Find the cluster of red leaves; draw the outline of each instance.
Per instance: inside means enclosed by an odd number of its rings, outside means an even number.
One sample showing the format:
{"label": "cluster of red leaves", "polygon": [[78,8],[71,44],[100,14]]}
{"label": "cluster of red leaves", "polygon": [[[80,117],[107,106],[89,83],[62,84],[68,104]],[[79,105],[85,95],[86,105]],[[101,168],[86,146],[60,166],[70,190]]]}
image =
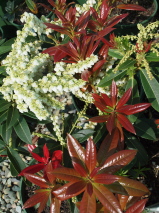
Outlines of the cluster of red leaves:
{"label": "cluster of red leaves", "polygon": [[[23,208],[28,208],[40,202],[38,213],[42,212],[43,209],[46,204],[50,196],[51,199],[51,213],[58,213],[60,208],[60,202],[83,193],[83,196],[79,206],[80,213],[96,213],[96,207],[104,208],[104,212],[122,213],[125,208],[128,208],[127,213],[130,213],[129,209],[126,205],[129,196],[139,197],[136,199],[139,200],[142,196],[150,194],[146,186],[139,182],[122,176],[116,175],[116,172],[132,161],[136,154],[136,150],[123,150],[116,153],[115,152],[118,141],[119,133],[117,128],[113,130],[112,135],[108,134],[102,143],[97,154],[95,144],[91,138],[89,138],[85,150],[77,140],[70,135],[67,138],[67,145],[70,156],[72,160],[73,168],[60,167],[53,169],[51,161],[45,166],[45,177],[28,173],[21,172],[28,180],[37,185],[41,188],[36,190],[34,195],[24,204]],[[142,209],[146,201],[139,201],[139,205],[132,202],[130,208],[136,209],[142,206]],[[62,186],[58,182],[58,180],[64,180],[68,182]],[[118,194],[122,194],[125,195],[124,205],[122,200]],[[140,213],[142,211],[135,211],[136,213]]]}
{"label": "cluster of red leaves", "polygon": [[108,95],[102,93],[100,97],[98,94],[92,94],[94,101],[95,106],[101,110],[104,114],[104,115],[94,117],[89,119],[89,121],[100,123],[102,122],[106,122],[106,127],[109,133],[111,134],[114,128],[116,127],[119,129],[120,133],[120,141],[124,141],[124,136],[122,128],[123,127],[128,131],[134,134],[136,134],[135,130],[132,124],[128,119],[126,116],[129,115],[137,113],[143,111],[152,105],[149,103],[140,103],[132,105],[126,105],[131,96],[132,90],[132,88],[129,88],[119,100],[117,99],[118,91],[115,81],[113,81],[110,90],[110,99]]}
{"label": "cluster of red leaves", "polygon": [[23,173],[29,173],[33,174],[36,173],[41,170],[45,170],[46,165],[50,162],[51,162],[52,166],[53,170],[54,169],[61,166],[62,160],[62,152],[61,150],[57,150],[53,152],[52,157],[50,157],[49,149],[47,148],[46,143],[43,147],[43,153],[44,157],[42,157],[32,151],[37,147],[34,145],[28,145],[28,150],[31,154],[33,158],[39,162],[40,162],[40,163],[33,165],[30,166],[24,169],[19,175],[22,176],[25,174]]}

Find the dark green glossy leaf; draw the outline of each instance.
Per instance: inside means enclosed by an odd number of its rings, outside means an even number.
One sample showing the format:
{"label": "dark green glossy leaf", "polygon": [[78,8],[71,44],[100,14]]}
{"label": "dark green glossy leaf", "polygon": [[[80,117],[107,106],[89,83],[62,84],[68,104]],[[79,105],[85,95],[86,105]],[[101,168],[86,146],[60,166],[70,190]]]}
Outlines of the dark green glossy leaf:
{"label": "dark green glossy leaf", "polygon": [[0,112],[0,123],[1,123],[7,119],[7,116],[8,110],[6,111]]}
{"label": "dark green glossy leaf", "polygon": [[146,165],[148,161],[148,155],[145,149],[138,139],[137,138],[137,137],[130,135],[132,134],[126,133],[125,134],[125,142],[127,145],[129,149],[134,149],[138,150],[137,154],[135,158],[136,160],[135,165],[136,163],[138,167],[139,165],[142,166]]}
{"label": "dark green glossy leaf", "polygon": [[[127,82],[125,90],[129,89],[131,86],[132,90],[132,94],[131,97],[128,101],[127,103],[128,105],[132,105],[136,104],[141,102],[140,101],[138,87],[137,81],[135,80],[134,76],[130,78],[129,78],[128,82]],[[130,123],[133,123],[137,120],[138,114],[131,114],[133,115],[128,115],[128,119],[132,122]]]}
{"label": "dark green glossy leaf", "polygon": [[14,125],[17,121],[20,115],[18,110],[14,107],[10,107],[7,114],[7,127],[8,129]]}
{"label": "dark green glossy leaf", "polygon": [[13,128],[7,128],[7,123],[6,122],[2,124],[2,130],[1,135],[4,141],[8,144],[11,137],[12,129]]}
{"label": "dark green glossy leaf", "polygon": [[113,69],[109,70],[109,74],[108,72],[105,77],[102,79],[98,85],[99,87],[103,87],[108,86],[112,83],[112,80],[116,81],[122,78],[127,72],[127,70],[118,71],[114,73],[112,70]]}
{"label": "dark green glossy leaf", "polygon": [[83,129],[85,130],[81,130],[74,134],[71,135],[74,137],[81,143],[85,141],[91,136],[93,135],[94,131],[95,130],[89,129]]}
{"label": "dark green glossy leaf", "polygon": [[148,62],[159,62],[159,58],[156,54],[156,53],[151,52],[145,55],[147,56],[145,57]]}
{"label": "dark green glossy leaf", "polygon": [[124,63],[119,66],[118,70],[124,70],[134,66],[134,65],[136,61],[133,59],[127,59]]}
{"label": "dark green glossy leaf", "polygon": [[4,111],[10,107],[12,103],[10,102],[5,101],[7,100],[0,100],[0,112]]}
{"label": "dark green glossy leaf", "polygon": [[77,2],[81,5],[85,4],[86,2],[86,0],[77,0]]}
{"label": "dark green glossy leaf", "polygon": [[0,66],[0,74],[7,76],[6,75],[6,66]]}
{"label": "dark green glossy leaf", "polygon": [[37,118],[33,112],[29,111],[30,112],[26,112],[22,114],[25,115],[31,118],[36,119],[37,119]]}
{"label": "dark green glossy leaf", "polygon": [[120,59],[122,59],[124,55],[118,50],[116,49],[109,49],[108,54],[110,56]]}
{"label": "dark green glossy leaf", "polygon": [[104,123],[99,123],[97,128],[95,128],[95,134],[93,139],[95,144],[100,141],[101,137],[102,139],[103,137],[106,133],[106,124]]}
{"label": "dark green glossy leaf", "polygon": [[8,52],[11,50],[11,46],[0,46],[0,55]]}
{"label": "dark green glossy leaf", "polygon": [[149,101],[152,105],[153,108],[157,111],[159,111],[159,93],[157,88],[159,88],[159,84],[155,78],[151,79],[149,77],[146,70],[145,69],[141,69],[140,72],[140,76],[142,84],[143,87],[146,95]]}
{"label": "dark green glossy leaf", "polygon": [[15,174],[16,173],[17,173],[16,175],[20,173],[26,166],[24,162],[20,156],[17,151],[16,151],[10,147],[8,147],[7,150],[7,154],[9,158],[12,163],[12,171],[14,171],[14,176]]}
{"label": "dark green glossy leaf", "polygon": [[27,123],[25,119],[23,119],[25,118],[21,116],[18,120],[17,118],[17,122],[15,126],[14,124],[14,129],[19,138],[23,141],[29,144],[32,144],[31,139],[31,134]]}
{"label": "dark green glossy leaf", "polygon": [[156,128],[154,122],[152,120],[144,118],[140,119],[139,119],[135,122],[134,127],[136,131],[136,134],[141,137],[147,139],[152,140],[156,140],[156,136],[154,131],[153,128],[153,127]]}

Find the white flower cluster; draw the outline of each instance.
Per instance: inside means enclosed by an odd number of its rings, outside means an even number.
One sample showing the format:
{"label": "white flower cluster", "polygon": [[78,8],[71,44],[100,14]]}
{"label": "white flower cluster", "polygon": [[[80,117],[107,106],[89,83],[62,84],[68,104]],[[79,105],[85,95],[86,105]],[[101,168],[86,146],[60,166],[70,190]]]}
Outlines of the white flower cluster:
{"label": "white flower cluster", "polygon": [[89,11],[90,7],[92,7],[97,4],[96,0],[87,0],[86,3],[85,2],[82,6],[78,4],[74,5],[76,6],[76,8],[78,15],[79,15],[85,12],[85,11]]}
{"label": "white flower cluster", "polygon": [[[61,108],[65,105],[59,102],[61,101],[56,100],[56,93],[52,94],[52,91],[48,91],[47,93],[42,89],[43,85],[42,84],[46,85],[47,74],[54,75],[52,71],[53,67],[52,61],[49,55],[40,53],[42,43],[39,38],[40,35],[50,32],[46,30],[46,27],[43,22],[34,15],[29,13],[25,13],[22,17],[22,22],[26,22],[22,30],[23,31],[17,31],[17,38],[12,46],[12,50],[10,53],[2,63],[6,67],[6,71],[8,75],[3,81],[3,84],[0,90],[6,100],[16,102],[18,108],[20,112],[27,112],[29,108],[40,120],[45,119],[50,116],[50,114],[53,108]],[[27,41],[28,36],[32,36],[33,40]],[[58,81],[57,77],[55,80],[52,76],[52,80]]]}
{"label": "white flower cluster", "polygon": [[81,73],[85,70],[87,70],[87,69],[92,67],[98,60],[98,56],[92,54],[91,56],[86,58],[85,60],[81,60],[76,63],[68,64],[67,64],[63,62],[57,62],[55,65],[54,71],[55,70],[57,75],[61,76],[62,74],[65,75],[63,74],[69,75],[67,74],[72,75],[73,75],[77,73]]}

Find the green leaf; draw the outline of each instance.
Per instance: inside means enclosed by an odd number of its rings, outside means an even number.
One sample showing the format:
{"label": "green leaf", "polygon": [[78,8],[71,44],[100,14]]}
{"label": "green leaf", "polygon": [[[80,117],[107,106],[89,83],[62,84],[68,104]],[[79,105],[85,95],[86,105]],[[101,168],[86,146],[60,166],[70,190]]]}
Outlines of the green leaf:
{"label": "green leaf", "polygon": [[0,100],[0,112],[5,111],[7,109],[11,106],[11,102],[7,102],[6,100]]}
{"label": "green leaf", "polygon": [[12,129],[13,128],[7,128],[7,123],[6,122],[2,124],[2,130],[1,135],[4,141],[8,144],[11,137]]}
{"label": "green leaf", "polygon": [[0,112],[0,123],[1,123],[7,119],[8,110],[6,111]]}
{"label": "green leaf", "polygon": [[17,122],[15,126],[14,124],[14,129],[19,138],[23,141],[29,144],[32,144],[31,139],[31,134],[27,123],[25,119],[23,119],[25,118],[21,116],[18,120],[17,118]]}
{"label": "green leaf", "polygon": [[8,111],[7,116],[7,127],[8,129],[14,125],[17,121],[20,116],[19,112],[16,108],[11,106]]}
{"label": "green leaf", "polygon": [[6,66],[0,66],[0,74],[7,76],[6,75]]}
{"label": "green leaf", "polygon": [[141,137],[147,139],[152,140],[156,140],[156,136],[154,131],[153,128],[153,127],[156,128],[156,127],[153,121],[149,119],[143,118],[142,119],[138,119],[134,124],[134,127],[136,131],[136,134]]}
{"label": "green leaf", "polygon": [[26,165],[22,159],[19,155],[17,151],[16,151],[10,147],[7,147],[7,154],[12,164],[11,165],[12,169],[10,170],[12,170],[14,175],[18,175],[25,167],[26,169]]}
{"label": "green leaf", "polygon": [[[132,94],[131,97],[127,103],[129,105],[133,105],[139,103],[140,103],[140,101],[138,87],[137,81],[133,78],[135,77],[133,76],[130,78],[129,78],[128,82],[127,82],[125,90],[129,89],[131,86],[132,90]],[[137,120],[138,114],[138,113],[136,114],[129,115],[127,116],[128,118],[131,122],[132,123],[133,123]]]}
{"label": "green leaf", "polygon": [[154,78],[150,80],[149,76],[147,75],[147,71],[145,69],[141,69],[140,72],[140,76],[142,84],[143,87],[146,95],[149,101],[152,105],[153,108],[157,111],[159,111],[159,93],[157,88],[159,88],[159,84],[155,78]]}
{"label": "green leaf", "polygon": [[85,4],[86,2],[86,0],[77,0],[77,2],[81,5]]}
{"label": "green leaf", "polygon": [[25,0],[26,3],[28,8],[35,14],[39,13],[38,12],[37,6],[36,5],[34,1],[32,0]]}
{"label": "green leaf", "polygon": [[138,151],[135,158],[136,159],[135,163],[137,166],[141,165],[139,166],[143,166],[147,164],[149,157],[148,159],[148,155],[144,147],[137,138],[137,137],[130,135],[132,134],[127,133],[123,134],[125,135],[125,143],[126,143],[128,148],[130,149],[134,149],[138,150]]}
{"label": "green leaf", "polygon": [[29,111],[30,112],[24,112],[23,115],[25,115],[29,117],[37,120],[37,118],[33,112]]}
{"label": "green leaf", "polygon": [[122,59],[124,55],[118,50],[116,49],[109,49],[108,54],[110,56],[120,59]]}
{"label": "green leaf", "polygon": [[100,139],[104,136],[107,131],[106,130],[106,124],[104,123],[99,123],[98,126],[99,126],[97,130],[95,127],[95,133],[96,133],[93,139],[95,144],[100,141]]}
{"label": "green leaf", "polygon": [[2,46],[10,46],[11,48],[11,46],[15,41],[16,37],[15,37],[13,38],[12,38],[8,40],[4,43],[3,44]]}
{"label": "green leaf", "polygon": [[136,61],[133,59],[127,59],[126,61],[119,66],[118,70],[124,70],[134,66],[134,65]]}
{"label": "green leaf", "polygon": [[0,55],[1,55],[10,51],[11,51],[11,46],[0,46]]}
{"label": "green leaf", "polygon": [[74,137],[81,143],[85,141],[91,136],[93,135],[94,131],[95,130],[89,129],[84,129],[86,130],[81,130],[74,134],[71,135]]}
{"label": "green leaf", "polygon": [[0,47],[5,41],[5,39],[0,39]]}
{"label": "green leaf", "polygon": [[156,53],[151,52],[147,54],[146,57],[145,57],[148,62],[159,62],[159,58],[156,54]]}
{"label": "green leaf", "polygon": [[112,80],[115,80],[116,81],[122,78],[127,72],[127,70],[120,71],[114,72],[116,73],[112,72],[112,69],[108,71],[110,72],[105,74],[107,75],[102,79],[98,85],[99,87],[103,87],[108,86],[112,83]]}

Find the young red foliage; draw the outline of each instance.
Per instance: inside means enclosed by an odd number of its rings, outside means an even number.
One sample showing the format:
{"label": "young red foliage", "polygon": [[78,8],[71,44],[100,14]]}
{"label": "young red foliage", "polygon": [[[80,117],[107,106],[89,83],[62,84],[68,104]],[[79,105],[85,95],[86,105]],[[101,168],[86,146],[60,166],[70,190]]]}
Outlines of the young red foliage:
{"label": "young red foliage", "polygon": [[53,175],[49,174],[53,171],[53,169],[51,161],[46,165],[45,170],[45,177],[42,177],[37,175],[26,173],[23,174],[29,181],[36,185],[40,187],[40,189],[35,190],[35,194],[26,201],[23,206],[23,209],[32,207],[38,203],[40,203],[38,210],[38,213],[41,213],[46,205],[48,200],[50,199],[51,201],[50,209],[50,213],[60,213],[60,209],[61,201],[53,195],[53,191],[60,187],[61,187],[61,185],[57,185],[56,183],[56,179]]}
{"label": "young red foliage", "polygon": [[46,145],[46,143],[43,147],[43,153],[44,157],[42,157],[32,151],[37,147],[34,145],[28,145],[28,150],[31,154],[33,158],[39,162],[40,162],[40,163],[33,165],[30,166],[24,169],[20,172],[19,176],[23,176],[25,172],[26,173],[30,173],[33,174],[38,172],[39,171],[44,169],[45,170],[46,165],[51,161],[53,169],[54,169],[61,166],[62,158],[62,152],[61,150],[57,150],[53,152],[52,157],[50,157],[50,154],[48,149]]}
{"label": "young red foliage", "polygon": [[[127,150],[119,151],[118,153],[112,154],[117,143],[116,140],[118,140],[117,134],[119,133],[117,128],[114,132],[114,137],[109,135],[107,138],[109,140],[113,139],[114,145],[109,144],[105,150],[111,153],[102,152],[100,148],[100,157],[96,151],[95,144],[91,138],[87,141],[86,149],[84,149],[77,140],[68,134],[67,141],[68,150],[72,160],[73,168],[67,168],[63,167],[53,170],[53,175],[57,178],[68,181],[69,182],[52,192],[56,197],[61,200],[65,200],[74,196],[76,196],[84,192],[79,208],[81,213],[96,213],[96,198],[101,202],[104,207],[111,212],[116,213],[121,213],[122,211],[119,202],[112,192],[124,193],[124,194],[132,196],[142,196],[150,193],[146,186],[134,180],[124,177],[116,175],[115,174],[117,171],[132,161],[132,160],[136,154],[136,150]],[[105,139],[100,147],[104,147]],[[104,158],[106,154],[107,158]],[[100,160],[103,158],[105,160]]]}
{"label": "young red foliage", "polygon": [[110,97],[107,95],[102,93],[100,97],[98,94],[92,94],[93,97],[95,101],[94,102],[95,106],[105,113],[104,114],[104,115],[94,117],[89,119],[89,121],[100,123],[105,121],[106,123],[106,127],[109,132],[110,135],[115,127],[119,128],[120,134],[120,139],[122,142],[124,138],[123,133],[122,127],[123,127],[128,131],[134,134],[136,134],[135,130],[133,126],[126,116],[140,112],[148,108],[151,104],[149,103],[142,103],[131,105],[125,105],[130,98],[132,92],[132,88],[129,88],[119,100],[117,98],[118,91],[117,88],[115,81],[113,81],[110,90]]}
{"label": "young red foliage", "polygon": [[[127,195],[116,194],[116,198],[117,198],[119,202],[123,213],[142,213],[145,207],[145,205],[148,199],[142,199],[139,197],[125,196]],[[111,212],[106,209],[100,204],[98,204],[98,206],[97,213],[109,213]],[[81,203],[77,203],[77,207],[79,208],[80,204]]]}
{"label": "young red foliage", "polygon": [[85,30],[88,24],[88,22],[90,18],[90,11],[84,12],[77,20],[76,11],[76,7],[70,7],[66,12],[65,14],[56,10],[54,12],[58,18],[62,21],[62,26],[57,25],[49,23],[45,23],[45,24],[47,27],[52,29],[63,34],[65,34],[67,35],[73,40],[75,36],[81,33],[86,33]]}
{"label": "young red foliage", "polygon": [[98,12],[93,8],[90,9],[92,16],[93,19],[89,20],[88,24],[88,28],[89,28],[95,32],[97,32],[105,28],[106,27],[112,27],[117,24],[129,14],[124,14],[117,16],[113,16],[112,18],[108,18],[111,12],[112,7],[109,6],[107,0],[103,0],[99,10]]}

